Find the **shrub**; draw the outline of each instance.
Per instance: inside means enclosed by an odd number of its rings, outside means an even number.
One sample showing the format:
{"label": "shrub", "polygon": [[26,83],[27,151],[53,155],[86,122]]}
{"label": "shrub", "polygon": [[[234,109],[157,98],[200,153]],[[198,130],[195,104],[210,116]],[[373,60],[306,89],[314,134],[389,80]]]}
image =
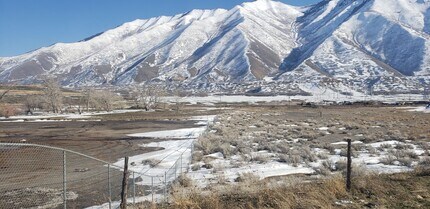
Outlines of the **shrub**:
{"label": "shrub", "polygon": [[327,149],[331,155],[335,155],[336,154],[336,150],[335,146],[331,144],[326,144],[328,145],[323,146],[323,148]]}
{"label": "shrub", "polygon": [[394,162],[398,159],[392,155],[387,155],[383,157],[382,157],[379,159],[380,163],[387,165],[394,165]]}
{"label": "shrub", "polygon": [[404,141],[408,138],[406,137],[398,130],[391,130],[393,131],[389,131],[387,132],[388,138],[386,139],[390,140],[393,140]]}
{"label": "shrub", "polygon": [[233,149],[230,145],[229,143],[221,143],[223,144],[218,144],[218,146],[214,147],[213,151],[210,152],[215,153],[219,152],[223,154],[224,158],[228,157],[232,155]]}
{"label": "shrub", "polygon": [[288,163],[289,159],[288,155],[286,154],[281,154],[277,157],[279,157],[278,162],[287,163]]}
{"label": "shrub", "polygon": [[324,160],[329,158],[329,155],[325,153],[320,152],[320,153],[317,154],[317,157],[320,159]]}
{"label": "shrub", "polygon": [[335,162],[334,162],[330,160],[326,160],[322,162],[322,166],[331,171],[336,171],[336,166]]}
{"label": "shrub", "polygon": [[144,165],[148,165],[152,168],[156,166],[160,163],[160,161],[155,159],[145,159],[147,160],[143,160],[142,162]]}
{"label": "shrub", "polygon": [[279,162],[282,162],[293,165],[295,167],[297,167],[300,163],[304,162],[303,161],[299,154],[290,153],[288,154],[283,154],[279,155]]}
{"label": "shrub", "polygon": [[403,144],[397,143],[399,144],[396,144],[395,148],[399,150],[402,150],[413,149],[413,146],[409,144]]}
{"label": "shrub", "polygon": [[399,163],[401,164],[399,165],[410,167],[412,166],[412,160],[409,158],[400,158],[399,160],[398,158]]}
{"label": "shrub", "polygon": [[360,127],[359,125],[355,123],[349,122],[350,123],[345,123],[344,126],[346,130],[356,130],[360,128]]}
{"label": "shrub", "polygon": [[288,162],[288,163],[294,165],[292,166],[296,167],[301,163],[303,162],[302,157],[301,159],[300,155],[296,155],[292,154],[294,155],[289,155]]}
{"label": "shrub", "polygon": [[419,166],[429,167],[430,169],[430,157],[423,157],[418,163]]}
{"label": "shrub", "polygon": [[383,149],[387,149],[392,148],[392,145],[387,143],[383,143],[385,144],[381,144],[379,148]]}
{"label": "shrub", "polygon": [[0,108],[0,116],[2,116],[6,118],[8,118],[17,114],[18,110],[17,108],[11,105],[1,105]]}
{"label": "shrub", "polygon": [[193,155],[192,157],[193,163],[202,161],[203,157],[203,153],[200,151],[195,151],[194,153],[193,151]]}
{"label": "shrub", "polygon": [[325,176],[327,176],[331,174],[331,170],[328,168],[322,165],[316,168],[313,169],[316,171],[317,175],[318,174]]}
{"label": "shrub", "polygon": [[192,185],[192,180],[185,175],[180,175],[178,179],[177,178],[177,182],[178,182],[180,186],[185,187],[191,187]]}
{"label": "shrub", "polygon": [[301,155],[300,155],[303,159],[304,160],[310,162],[314,162],[318,160],[316,155],[311,151],[310,147],[306,146],[301,149]]}
{"label": "shrub", "polygon": [[289,152],[290,148],[287,142],[283,141],[279,143],[278,142],[276,146],[277,150],[278,153],[282,153],[285,154]]}
{"label": "shrub", "polygon": [[213,167],[213,165],[209,163],[205,163],[202,167],[208,169],[212,169]]}
{"label": "shrub", "polygon": [[[340,156],[345,157],[347,157],[347,150],[346,148],[342,148],[340,154]],[[351,156],[355,158],[358,157],[358,153],[353,151],[353,149],[351,149]]]}
{"label": "shrub", "polygon": [[269,157],[266,155],[258,155],[254,157],[253,156],[252,161],[255,161],[261,164],[265,163],[269,161]]}
{"label": "shrub", "polygon": [[403,158],[408,158],[417,159],[419,158],[417,154],[413,151],[407,150],[397,150],[391,149],[393,150],[389,150],[390,155],[391,154],[398,159]]}
{"label": "shrub", "polygon": [[417,176],[430,176],[430,157],[424,157],[418,162],[418,166],[415,168],[415,172]]}
{"label": "shrub", "polygon": [[378,154],[377,149],[372,146],[367,146],[367,148],[366,148],[370,155],[377,155]]}
{"label": "shrub", "polygon": [[259,177],[251,173],[241,173],[235,180],[235,182],[240,182],[244,183],[242,182],[251,183],[255,183],[259,181]]}
{"label": "shrub", "polygon": [[200,169],[200,165],[196,164],[192,165],[191,169],[192,171],[196,171]]}
{"label": "shrub", "polygon": [[335,165],[336,171],[341,171],[346,170],[347,166],[347,162],[344,160],[340,160],[336,162]]}

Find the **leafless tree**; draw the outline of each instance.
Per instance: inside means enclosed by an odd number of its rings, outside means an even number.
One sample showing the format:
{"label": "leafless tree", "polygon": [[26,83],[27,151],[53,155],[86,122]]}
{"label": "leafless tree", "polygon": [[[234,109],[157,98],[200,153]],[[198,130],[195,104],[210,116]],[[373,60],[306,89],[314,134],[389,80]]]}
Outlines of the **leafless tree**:
{"label": "leafless tree", "polygon": [[0,102],[4,97],[4,96],[11,90],[9,89],[6,90],[0,93]]}
{"label": "leafless tree", "polygon": [[58,113],[61,111],[63,98],[62,92],[59,84],[56,79],[55,79],[51,77],[48,77],[43,80],[42,86],[43,84],[44,99],[49,109],[51,109],[54,113]]}
{"label": "leafless tree", "polygon": [[83,89],[82,94],[83,96],[81,98],[82,103],[85,103],[86,111],[89,111],[91,104],[95,103],[94,98],[95,94],[95,90],[91,88],[85,88],[87,89]]}
{"label": "leafless tree", "polygon": [[92,94],[90,102],[95,108],[99,110],[103,110],[108,111],[108,112],[113,110],[116,103],[118,103],[121,99],[122,98],[118,95],[110,91],[106,90],[98,90],[100,91],[95,91],[94,94]]}
{"label": "leafless tree", "polygon": [[9,93],[11,89],[9,88],[7,88],[7,89],[0,92],[0,101]]}
{"label": "leafless tree", "polygon": [[162,95],[162,91],[153,86],[146,85],[146,86],[136,88],[133,90],[132,97],[134,101],[137,108],[141,108],[146,110],[146,111],[157,108],[160,103],[160,99]]}
{"label": "leafless tree", "polygon": [[178,90],[176,90],[173,92],[173,96],[174,110],[176,113],[177,115],[179,112],[181,108],[182,110],[183,104],[184,106],[182,99],[183,101],[183,96],[185,95]]}
{"label": "leafless tree", "polygon": [[33,115],[34,110],[38,108],[42,108],[42,102],[40,98],[40,96],[34,95],[30,95],[25,98],[24,105],[26,110],[25,110],[27,115],[29,114]]}

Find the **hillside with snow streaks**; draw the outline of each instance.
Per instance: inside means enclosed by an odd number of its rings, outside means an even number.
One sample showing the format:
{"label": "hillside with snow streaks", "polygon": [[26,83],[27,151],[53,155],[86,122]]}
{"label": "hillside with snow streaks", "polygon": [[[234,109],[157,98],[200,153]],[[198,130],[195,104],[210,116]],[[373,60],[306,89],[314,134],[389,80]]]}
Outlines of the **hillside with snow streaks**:
{"label": "hillside with snow streaks", "polygon": [[163,16],[144,20],[136,20],[75,43],[59,43],[18,56],[0,58],[0,83],[20,83],[24,84],[37,82],[45,74],[56,75],[63,85],[68,87],[113,85],[118,86],[138,85],[150,82],[165,85],[169,88],[181,88],[192,91],[205,91],[235,93],[249,92],[284,94],[312,94],[314,89],[325,89],[337,93],[357,95],[368,94],[424,93],[430,87],[430,0],[325,0],[314,5],[303,7],[290,6],[280,2],[268,0],[259,0],[239,5],[229,10],[196,10],[170,17]]}

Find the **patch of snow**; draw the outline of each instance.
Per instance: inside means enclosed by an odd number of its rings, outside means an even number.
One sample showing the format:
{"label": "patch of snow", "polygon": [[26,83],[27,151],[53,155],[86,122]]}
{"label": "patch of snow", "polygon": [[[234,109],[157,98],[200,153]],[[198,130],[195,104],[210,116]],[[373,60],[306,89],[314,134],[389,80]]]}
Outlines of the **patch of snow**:
{"label": "patch of snow", "polygon": [[[349,144],[345,141],[341,141],[341,142],[330,143],[333,145],[345,145]],[[363,144],[363,142],[361,141],[355,141],[351,142],[351,144]]]}
{"label": "patch of snow", "polygon": [[154,138],[175,139],[187,139],[196,138],[200,136],[206,129],[206,128],[207,127],[203,126],[201,127],[193,128],[189,128],[170,130],[162,131],[146,132],[142,133],[128,134],[128,136],[135,137],[143,137]]}

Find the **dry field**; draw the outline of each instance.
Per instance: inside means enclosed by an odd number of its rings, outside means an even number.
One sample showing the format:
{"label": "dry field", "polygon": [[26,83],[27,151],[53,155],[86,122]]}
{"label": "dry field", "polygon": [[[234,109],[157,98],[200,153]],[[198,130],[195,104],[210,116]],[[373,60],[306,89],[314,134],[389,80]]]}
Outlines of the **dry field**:
{"label": "dry field", "polygon": [[[202,105],[184,105],[179,112],[167,108],[153,112],[139,112],[116,114],[97,115],[86,121],[53,117],[50,121],[0,122],[0,142],[28,142],[60,147],[77,151],[114,163],[121,157],[137,155],[159,149],[137,146],[157,140],[148,138],[130,138],[127,134],[194,127],[196,123],[188,119],[193,116],[218,115],[215,122],[208,133],[201,137],[197,142],[190,173],[185,177],[180,178],[172,191],[172,203],[166,207],[175,208],[358,208],[362,207],[379,208],[392,208],[394,199],[400,194],[403,199],[408,198],[405,207],[426,208],[429,204],[429,173],[388,174],[378,175],[378,168],[411,171],[425,164],[429,154],[430,131],[430,114],[411,112],[401,108],[382,106],[329,106],[314,108],[305,108],[296,104],[282,103],[267,103],[251,104],[242,103],[238,104],[217,104],[216,108]],[[45,155],[39,152],[33,153],[32,149],[23,150],[15,156],[26,162],[31,161],[37,153],[37,166],[22,168],[14,175],[0,176],[0,178],[18,182],[25,180],[24,174],[33,172],[32,183],[51,181],[53,177],[42,172],[35,172],[35,168],[53,173],[61,171],[60,163],[53,163],[53,159],[61,158],[56,155]],[[361,161],[363,156],[379,162],[364,163],[364,167],[355,167],[353,193],[347,193],[343,187],[342,173],[344,169],[345,146],[342,142],[347,138],[360,143],[354,143],[354,162]],[[70,204],[77,208],[106,202],[106,199],[96,199],[101,195],[96,191],[105,191],[104,185],[92,184],[100,179],[91,179],[86,182],[85,195],[94,199]],[[93,168],[88,173],[98,173],[106,168],[76,158],[74,164],[77,169]],[[273,165],[293,171],[288,175],[282,172],[277,175],[266,171],[264,165]],[[10,162],[5,162],[5,155],[0,155],[3,165],[4,170]],[[295,173],[294,169],[306,169],[311,172]],[[374,179],[376,184],[368,185],[364,184],[369,179]],[[253,167],[257,168],[262,167],[264,172],[254,171]],[[395,194],[396,187],[406,187]],[[71,188],[79,188],[83,186],[71,184]],[[203,180],[200,173],[206,174]],[[70,173],[71,178],[77,174]]]}
{"label": "dry field", "polygon": [[[315,108],[305,108],[298,106],[272,105],[234,107],[231,111],[219,115],[211,131],[197,141],[192,171],[179,180],[173,192],[173,208],[428,208],[430,204],[430,171],[430,130],[430,114],[409,111],[404,108],[381,106],[331,106]],[[353,189],[351,193],[345,192],[343,176],[346,165],[346,146],[344,141],[347,137],[353,140]]]}

